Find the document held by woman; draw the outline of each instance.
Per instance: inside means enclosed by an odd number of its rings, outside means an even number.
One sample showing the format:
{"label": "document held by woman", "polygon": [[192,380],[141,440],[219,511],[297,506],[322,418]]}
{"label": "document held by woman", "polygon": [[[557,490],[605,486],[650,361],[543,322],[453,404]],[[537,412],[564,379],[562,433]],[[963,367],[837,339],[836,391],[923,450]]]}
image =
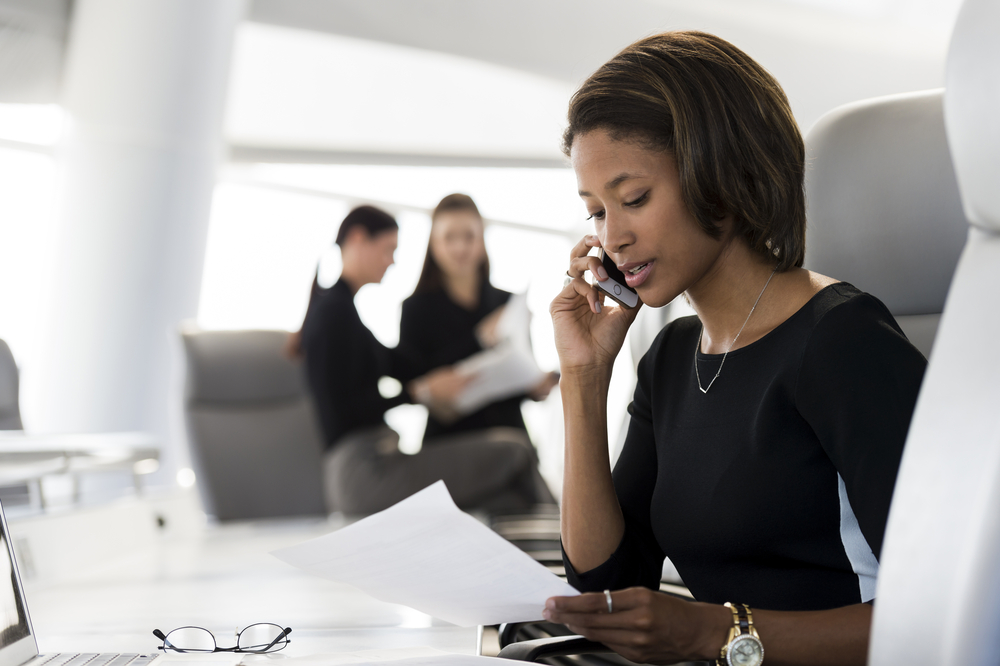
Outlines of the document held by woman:
{"label": "document held by woman", "polygon": [[529,393],[547,374],[539,369],[532,352],[529,329],[531,316],[525,294],[513,294],[504,306],[494,332],[492,346],[458,363],[455,367],[459,373],[472,377],[470,383],[455,401],[454,408],[459,415],[470,414],[495,401]]}
{"label": "document held by woman", "polygon": [[532,558],[455,505],[442,480],[389,508],[327,535],[272,552],[278,559],[324,578],[352,585],[383,601],[404,605],[460,626],[487,625],[540,619],[545,600],[553,596],[573,596],[579,593]]}

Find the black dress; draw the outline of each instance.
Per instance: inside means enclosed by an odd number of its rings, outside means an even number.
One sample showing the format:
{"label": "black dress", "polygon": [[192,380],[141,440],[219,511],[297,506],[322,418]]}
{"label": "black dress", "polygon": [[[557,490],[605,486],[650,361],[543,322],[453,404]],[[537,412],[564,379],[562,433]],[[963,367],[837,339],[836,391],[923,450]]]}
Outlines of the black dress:
{"label": "black dress", "polygon": [[589,572],[578,573],[568,566],[570,582],[581,590],[615,589],[635,585],[657,587],[664,554],[670,558],[696,599],[713,603],[735,602],[772,610],[821,610],[872,600],[881,546],[899,461],[927,361],[907,340],[882,302],[843,282],[823,289],[795,314],[763,338],[729,354],[719,379],[706,395],[696,387],[695,362],[705,383],[714,376],[723,355],[695,354],[701,325],[695,316],[674,321],[662,331],[640,363],[627,439],[612,476],[626,524],[623,540],[609,560]]}
{"label": "black dress", "polygon": [[361,320],[354,303],[354,296],[348,284],[342,279],[328,289],[317,290],[310,302],[301,333],[307,379],[328,448],[349,432],[385,424],[384,413],[395,406],[412,401],[405,391],[393,398],[384,398],[379,391],[378,382],[381,377],[390,376],[405,382],[417,376],[415,366],[401,350],[388,348],[381,344]]}
{"label": "black dress", "polygon": [[[463,360],[483,349],[476,337],[475,330],[480,321],[507,302],[511,294],[485,282],[481,288],[478,306],[472,311],[454,302],[443,289],[413,295],[403,302],[401,319],[399,349],[405,348],[408,356],[416,360],[419,374]],[[516,396],[490,404],[447,425],[429,415],[424,436],[425,441],[441,436],[500,426],[526,429],[519,406],[526,396]]]}

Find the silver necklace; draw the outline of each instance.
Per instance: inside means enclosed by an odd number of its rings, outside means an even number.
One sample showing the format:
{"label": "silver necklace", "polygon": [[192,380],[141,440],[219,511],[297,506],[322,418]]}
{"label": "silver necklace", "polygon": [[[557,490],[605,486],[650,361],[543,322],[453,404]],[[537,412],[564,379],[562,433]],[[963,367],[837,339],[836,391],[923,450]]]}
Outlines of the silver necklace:
{"label": "silver necklace", "polygon": [[698,338],[695,356],[695,365],[696,377],[699,389],[703,394],[707,394],[710,389],[719,376],[728,354],[736,343],[753,313],[777,269],[777,265],[772,272],[752,307],[745,321],[725,352],[719,366],[718,370],[709,383],[707,387],[702,387],[698,365],[698,354],[700,350],[704,329],[703,325]]}

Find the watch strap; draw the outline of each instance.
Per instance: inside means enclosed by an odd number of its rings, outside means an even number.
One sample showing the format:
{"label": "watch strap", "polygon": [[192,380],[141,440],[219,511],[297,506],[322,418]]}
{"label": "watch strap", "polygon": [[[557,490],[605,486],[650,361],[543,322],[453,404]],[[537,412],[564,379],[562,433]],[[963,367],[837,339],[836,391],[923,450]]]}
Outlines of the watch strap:
{"label": "watch strap", "polygon": [[722,647],[720,656],[716,661],[717,666],[728,666],[727,656],[729,649],[737,638],[742,635],[748,635],[753,637],[759,645],[759,636],[757,630],[753,625],[752,612],[748,606],[744,604],[727,603],[723,604],[732,611],[733,617],[733,624],[730,628],[729,634],[726,642]]}

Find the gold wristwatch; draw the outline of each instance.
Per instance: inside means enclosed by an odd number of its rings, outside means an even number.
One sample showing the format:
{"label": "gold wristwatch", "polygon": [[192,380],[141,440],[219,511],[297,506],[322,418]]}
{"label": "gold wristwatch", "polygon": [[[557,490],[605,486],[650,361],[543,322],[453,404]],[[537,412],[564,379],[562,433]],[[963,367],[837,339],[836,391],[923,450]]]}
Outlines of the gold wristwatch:
{"label": "gold wristwatch", "polygon": [[716,662],[717,666],[759,666],[763,663],[764,651],[758,633],[753,625],[752,612],[746,605],[726,603],[725,606],[732,611],[734,624],[730,629],[727,641],[722,647],[720,657]]}

